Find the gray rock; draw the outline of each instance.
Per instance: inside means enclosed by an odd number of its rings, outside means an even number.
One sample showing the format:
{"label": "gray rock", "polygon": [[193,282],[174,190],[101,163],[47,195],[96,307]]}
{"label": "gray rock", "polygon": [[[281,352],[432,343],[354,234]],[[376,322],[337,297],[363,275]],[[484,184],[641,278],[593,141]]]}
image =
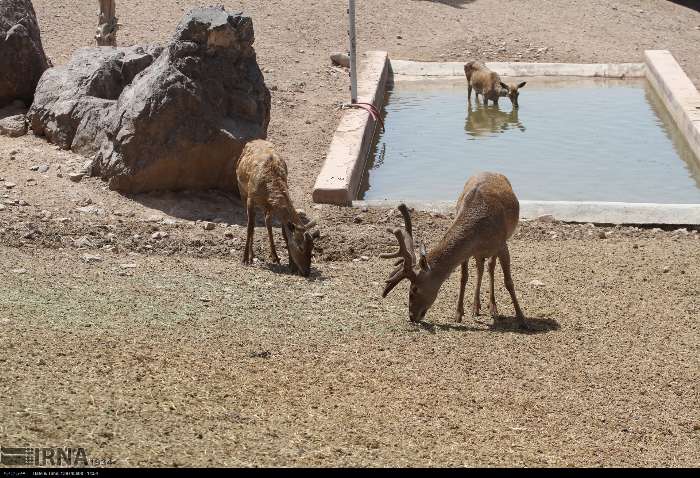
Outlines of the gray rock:
{"label": "gray rock", "polygon": [[208,231],[211,230],[215,229],[216,226],[215,223],[204,221],[202,224],[203,229]]}
{"label": "gray rock", "polygon": [[17,137],[25,135],[27,132],[27,121],[24,112],[16,114],[17,110],[12,107],[8,107],[0,110],[0,135],[3,135],[11,137]]}
{"label": "gray rock", "polygon": [[539,222],[550,223],[556,222],[556,218],[552,215],[550,214],[546,214],[544,215],[539,216],[535,219]]}
{"label": "gray rock", "polygon": [[194,8],[183,18],[169,44],[163,49],[139,47],[123,48],[85,48],[77,50],[67,65],[51,69],[41,79],[28,117],[33,131],[64,148],[93,157],[92,174],[108,181],[111,189],[132,193],[159,190],[203,189],[214,188],[236,190],[235,165],[245,143],[253,138],[266,138],[270,112],[270,95],[256,60],[252,20],[240,14],[231,14],[218,7]]}
{"label": "gray rock", "polygon": [[38,172],[43,173],[48,172],[49,168],[49,166],[47,165],[40,165],[38,168]]}
{"label": "gray rock", "polygon": [[42,46],[39,27],[34,9],[30,0],[1,0],[0,5],[0,67],[0,107],[7,105],[18,99],[22,100],[27,104],[31,103],[38,82],[43,72],[50,67],[50,63],[47,59]]}
{"label": "gray rock", "polygon": [[99,262],[103,260],[102,259],[100,255],[84,254],[82,257],[83,261],[87,263]]}
{"label": "gray rock", "polygon": [[84,175],[84,173],[82,172],[75,172],[73,173],[69,173],[69,175],[68,176],[71,181],[75,182],[79,182],[83,179]]}
{"label": "gray rock", "polygon": [[344,53],[333,53],[330,57],[333,64],[345,67],[349,67],[350,60],[348,55]]}

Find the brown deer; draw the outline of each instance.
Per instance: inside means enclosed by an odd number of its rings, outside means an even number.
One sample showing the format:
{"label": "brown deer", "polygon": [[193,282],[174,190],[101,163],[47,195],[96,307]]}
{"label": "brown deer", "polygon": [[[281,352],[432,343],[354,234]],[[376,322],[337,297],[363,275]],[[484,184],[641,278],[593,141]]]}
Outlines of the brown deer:
{"label": "brown deer", "polygon": [[247,238],[242,262],[249,265],[253,259],[253,241],[256,207],[263,209],[269,239],[272,261],[276,263],[281,262],[276,252],[272,230],[272,217],[276,217],[282,225],[282,233],[289,252],[289,267],[294,272],[298,272],[305,277],[309,276],[314,237],[318,235],[307,232],[316,225],[315,221],[303,223],[298,210],[294,208],[289,194],[287,182],[288,171],[285,161],[275,152],[273,144],[264,140],[254,140],[246,144],[237,165],[236,170],[239,191],[247,210]]}
{"label": "brown deer", "polygon": [[475,93],[475,98],[478,102],[478,95],[481,94],[484,104],[487,105],[489,100],[497,106],[499,97],[508,97],[515,108],[519,107],[518,101],[519,89],[525,86],[527,82],[522,82],[516,85],[513,84],[509,85],[501,81],[500,76],[488,68],[481,62],[473,61],[465,64],[464,69],[468,84],[468,100],[471,101],[471,94],[473,88]]}
{"label": "brown deer", "polygon": [[507,178],[501,174],[484,172],[471,177],[466,183],[463,191],[458,200],[455,219],[443,238],[433,250],[426,254],[424,246],[420,245],[420,257],[417,270],[411,220],[408,210],[403,203],[398,208],[404,218],[405,228],[387,229],[396,236],[399,247],[398,252],[379,254],[383,258],[398,258],[395,269],[387,281],[383,293],[383,298],[403,279],[410,280],[409,303],[409,319],[414,322],[420,322],[434,302],[442,284],[457,266],[461,264],[461,281],[455,321],[461,322],[464,312],[463,303],[468,274],[468,259],[474,256],[477,266],[477,280],[473,308],[474,315],[478,315],[480,307],[479,294],[485,259],[489,258],[490,285],[490,311],[493,318],[497,317],[494,289],[494,271],[497,257],[501,262],[505,284],[514,305],[516,315],[521,327],[526,327],[525,319],[517,300],[511,275],[509,250],[506,242],[515,232],[519,219],[519,203]]}

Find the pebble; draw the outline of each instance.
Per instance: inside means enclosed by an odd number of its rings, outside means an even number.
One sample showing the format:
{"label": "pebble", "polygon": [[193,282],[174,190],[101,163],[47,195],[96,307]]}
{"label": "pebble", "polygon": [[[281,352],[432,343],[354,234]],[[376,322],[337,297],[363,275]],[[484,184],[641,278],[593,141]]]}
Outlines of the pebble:
{"label": "pebble", "polygon": [[17,186],[15,185],[17,184],[10,182],[5,182],[5,188],[8,189],[12,189]]}
{"label": "pebble", "polygon": [[42,173],[46,173],[49,169],[49,166],[44,164],[45,165],[40,165],[38,168],[38,172]]}
{"label": "pebble", "polygon": [[30,204],[25,200],[19,200],[18,203],[21,206],[27,206]]}
{"label": "pebble", "polygon": [[79,182],[83,179],[84,175],[84,173],[80,172],[76,172],[72,173],[69,173],[68,176],[71,181],[75,182]]}
{"label": "pebble", "polygon": [[546,284],[540,280],[536,279],[534,280],[532,280],[529,284],[535,287],[542,287]]}
{"label": "pebble", "polygon": [[670,271],[670,267],[668,266],[664,266],[662,271],[664,272],[662,273],[668,273]]}
{"label": "pebble", "polygon": [[87,263],[89,263],[98,262],[102,260],[101,256],[97,255],[85,254],[81,258]]}
{"label": "pebble", "polygon": [[4,204],[0,203],[0,211],[4,211],[6,208],[6,206]]}
{"label": "pebble", "polygon": [[359,215],[353,218],[353,222],[357,224],[359,224],[363,222],[363,217]]}
{"label": "pebble", "polygon": [[80,238],[76,239],[72,242],[75,247],[94,247],[93,243],[90,240],[87,236],[81,236]]}
{"label": "pebble", "polygon": [[350,60],[348,55],[344,53],[335,53],[330,56],[332,63],[341,66],[345,67],[349,67],[349,64]]}
{"label": "pebble", "polygon": [[371,258],[367,257],[369,256],[363,255],[359,258],[363,261],[367,261]]}
{"label": "pebble", "polygon": [[209,231],[215,229],[216,225],[214,223],[207,221],[203,221],[202,224],[203,229]]}
{"label": "pebble", "polygon": [[600,231],[598,234],[598,237],[601,239],[606,239],[607,237],[606,233],[604,231]]}
{"label": "pebble", "polygon": [[540,222],[550,223],[555,222],[556,222],[556,220],[554,216],[550,214],[545,214],[547,215],[542,215],[537,217],[536,220]]}
{"label": "pebble", "polygon": [[19,268],[11,270],[12,273],[19,274],[23,274],[27,273],[27,270],[23,268]]}
{"label": "pebble", "polygon": [[125,264],[120,264],[120,267],[123,269],[134,269],[138,266],[134,263],[123,263]]}
{"label": "pebble", "polygon": [[154,232],[151,236],[152,239],[157,240],[159,240],[168,237],[168,233],[166,232],[160,231],[156,231],[158,232]]}
{"label": "pebble", "polygon": [[228,238],[232,238],[234,237],[234,233],[231,231],[226,231],[224,234],[224,236]]}
{"label": "pebble", "polygon": [[100,214],[101,211],[97,206],[93,205],[88,205],[90,206],[85,206],[76,208],[77,211],[84,214]]}
{"label": "pebble", "polygon": [[32,171],[38,171],[39,167],[39,165],[34,165],[29,168]]}

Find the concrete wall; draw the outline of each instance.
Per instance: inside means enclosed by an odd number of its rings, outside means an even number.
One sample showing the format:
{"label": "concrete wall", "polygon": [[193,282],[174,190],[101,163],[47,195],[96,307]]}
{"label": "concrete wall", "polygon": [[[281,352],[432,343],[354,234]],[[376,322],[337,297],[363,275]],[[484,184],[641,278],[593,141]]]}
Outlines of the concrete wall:
{"label": "concrete wall", "polygon": [[[501,75],[506,76],[524,77],[531,76],[570,76],[620,78],[636,78],[645,76],[646,70],[644,63],[600,64],[533,63],[508,62],[487,62],[486,66]],[[402,60],[391,60],[391,67],[396,81],[403,81],[413,79],[425,79],[425,77],[464,77],[464,62],[422,62]]]}
{"label": "concrete wall", "polygon": [[696,156],[697,164],[700,165],[700,94],[669,51],[663,50],[648,50],[644,52],[647,68],[647,79],[656,91],[678,127],[685,137]]}
{"label": "concrete wall", "polygon": [[[668,204],[574,201],[540,201],[520,200],[520,217],[524,219],[533,219],[545,215],[552,215],[557,220],[567,222],[574,222],[606,224],[648,224],[671,225],[700,225],[700,204]],[[397,201],[387,200],[353,201],[353,207],[376,207],[393,208],[402,202],[418,210],[441,213],[455,212],[456,208],[456,201]]]}
{"label": "concrete wall", "polygon": [[[347,109],[343,115],[331,142],[325,162],[317,178],[312,194],[313,201],[319,203],[327,203],[341,205],[348,205],[355,199],[372,143],[377,122],[371,116],[367,111],[360,109]],[[385,90],[389,71],[388,55],[385,51],[369,51],[362,56],[358,70],[358,102],[372,103],[381,113],[383,107]]]}

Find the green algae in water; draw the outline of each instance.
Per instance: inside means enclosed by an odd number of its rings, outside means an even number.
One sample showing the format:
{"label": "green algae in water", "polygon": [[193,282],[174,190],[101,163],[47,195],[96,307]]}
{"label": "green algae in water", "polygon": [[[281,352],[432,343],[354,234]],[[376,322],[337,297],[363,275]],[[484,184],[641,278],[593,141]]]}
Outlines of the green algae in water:
{"label": "green algae in water", "polygon": [[508,98],[501,98],[498,106],[484,106],[481,101],[468,103],[466,81],[445,81],[397,82],[387,96],[385,111],[386,131],[378,133],[359,194],[360,199],[427,200],[456,200],[467,178],[479,171],[499,172],[508,176],[519,199],[536,200],[608,201],[667,203],[700,203],[700,171],[697,160],[660,101],[645,80],[529,80],[520,93],[520,109],[513,109]]}

